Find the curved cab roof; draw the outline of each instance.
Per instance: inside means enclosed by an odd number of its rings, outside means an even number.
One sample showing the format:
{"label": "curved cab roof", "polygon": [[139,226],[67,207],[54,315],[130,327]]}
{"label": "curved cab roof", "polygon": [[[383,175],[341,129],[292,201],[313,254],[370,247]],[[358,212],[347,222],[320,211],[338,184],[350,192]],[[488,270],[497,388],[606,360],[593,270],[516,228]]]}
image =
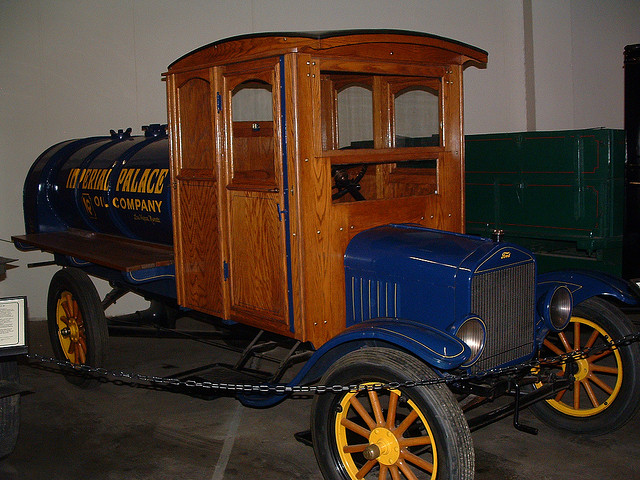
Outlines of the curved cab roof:
{"label": "curved cab roof", "polygon": [[453,40],[420,32],[397,30],[344,30],[340,31],[306,32],[275,32],[259,33],[230,37],[199,48],[181,57],[169,66],[169,71],[173,72],[248,60],[294,52],[307,53],[317,56],[344,57],[389,61],[394,54],[393,62],[420,64],[424,63],[435,64],[463,65],[468,62],[473,62],[482,66],[487,63],[487,51]]}

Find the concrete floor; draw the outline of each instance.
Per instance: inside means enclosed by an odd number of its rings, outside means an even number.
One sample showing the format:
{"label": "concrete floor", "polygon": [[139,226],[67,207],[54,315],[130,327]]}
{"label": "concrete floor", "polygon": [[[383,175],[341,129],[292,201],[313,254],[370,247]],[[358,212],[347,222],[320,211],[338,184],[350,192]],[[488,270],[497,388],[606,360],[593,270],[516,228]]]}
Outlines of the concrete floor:
{"label": "concrete floor", "polygon": [[[66,382],[60,374],[50,369],[21,364],[21,381],[34,392],[22,397],[20,434],[15,451],[0,463],[0,480],[35,480],[180,479],[207,480],[256,478],[263,479],[321,479],[312,449],[297,442],[293,433],[308,429],[311,398],[295,398],[269,409],[247,409],[231,398],[219,398],[209,401],[169,392],[131,386],[118,381],[111,381],[91,390],[80,389]],[[516,431],[508,418],[474,433],[478,480],[590,480],[615,478],[640,479],[640,420],[638,416],[621,430],[613,434],[592,438],[555,432],[524,411],[521,421],[539,428],[539,434],[534,436]],[[110,368],[165,376],[230,356],[228,352],[189,340],[111,337]],[[50,355],[45,322],[31,322],[29,346],[32,352]]]}

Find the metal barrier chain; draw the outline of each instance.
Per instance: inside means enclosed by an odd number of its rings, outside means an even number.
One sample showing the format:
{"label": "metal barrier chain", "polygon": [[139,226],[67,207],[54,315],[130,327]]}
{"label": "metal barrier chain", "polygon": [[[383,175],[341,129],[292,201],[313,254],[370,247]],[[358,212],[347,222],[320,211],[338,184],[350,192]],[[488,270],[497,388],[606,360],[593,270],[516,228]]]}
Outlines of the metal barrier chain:
{"label": "metal barrier chain", "polygon": [[110,370],[100,367],[95,367],[84,364],[79,365],[34,353],[26,354],[27,358],[43,363],[56,365],[58,367],[84,373],[148,383],[156,385],[176,387],[198,388],[249,393],[273,393],[281,395],[295,393],[309,393],[320,394],[329,392],[338,393],[347,391],[354,392],[385,389],[390,390],[447,383],[462,382],[529,370],[542,366],[561,364],[567,361],[584,359],[593,355],[598,355],[607,351],[630,345],[640,341],[640,333],[627,335],[615,341],[610,340],[602,345],[582,349],[555,356],[538,359],[533,359],[528,362],[512,366],[495,368],[479,372],[460,375],[454,375],[445,373],[443,377],[412,381],[359,385],[317,385],[255,384],[244,384],[220,383],[205,381],[187,380]]}

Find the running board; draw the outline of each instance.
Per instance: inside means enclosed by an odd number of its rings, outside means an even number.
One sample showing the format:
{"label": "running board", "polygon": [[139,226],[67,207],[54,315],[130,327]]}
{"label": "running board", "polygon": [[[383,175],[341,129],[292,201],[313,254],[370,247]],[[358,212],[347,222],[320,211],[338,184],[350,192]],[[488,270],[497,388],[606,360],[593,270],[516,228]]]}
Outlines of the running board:
{"label": "running board", "polygon": [[[219,363],[213,363],[185,371],[173,376],[182,381],[208,382],[214,384],[255,385],[279,383],[289,368],[297,364],[303,363],[314,353],[299,341],[288,339],[279,342],[264,331],[260,330],[243,350],[235,364]],[[214,389],[203,387],[185,387],[179,389],[181,393],[186,393],[199,398],[212,399],[229,394],[221,389]],[[271,369],[264,369],[259,363],[268,363],[275,366]],[[232,395],[237,392],[231,391]]]}

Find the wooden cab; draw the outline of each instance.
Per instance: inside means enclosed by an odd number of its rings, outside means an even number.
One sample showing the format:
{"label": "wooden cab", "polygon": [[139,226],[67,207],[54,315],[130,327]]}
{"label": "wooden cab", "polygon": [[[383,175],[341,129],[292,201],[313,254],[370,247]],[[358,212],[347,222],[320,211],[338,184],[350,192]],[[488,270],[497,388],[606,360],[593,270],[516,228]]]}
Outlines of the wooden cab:
{"label": "wooden cab", "polygon": [[173,220],[178,302],[183,306],[313,343],[316,348],[345,329],[345,290],[343,255],[351,238],[363,230],[389,223],[412,223],[461,233],[464,229],[463,66],[469,62],[485,65],[487,52],[463,44],[425,34],[400,31],[354,31],[342,32],[249,35],[220,41],[196,50],[173,63],[166,72],[170,134]]}

